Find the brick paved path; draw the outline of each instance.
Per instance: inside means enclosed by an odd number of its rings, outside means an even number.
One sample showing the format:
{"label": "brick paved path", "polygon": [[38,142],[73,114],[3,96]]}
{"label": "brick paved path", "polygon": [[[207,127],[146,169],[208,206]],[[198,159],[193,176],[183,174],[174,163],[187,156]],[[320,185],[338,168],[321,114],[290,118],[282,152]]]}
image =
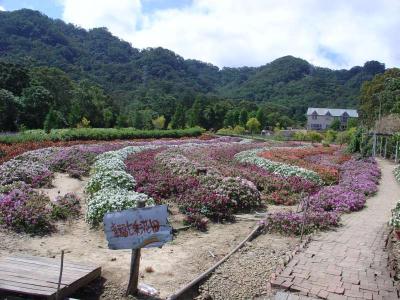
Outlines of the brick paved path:
{"label": "brick paved path", "polygon": [[385,243],[387,236],[387,223],[389,219],[391,210],[400,198],[400,185],[396,182],[392,173],[395,164],[382,160],[378,161],[382,171],[382,177],[378,193],[374,197],[367,199],[367,207],[361,211],[343,216],[343,226],[336,231],[325,232],[314,238],[307,248],[292,259],[284,270],[275,280],[271,282],[273,286],[299,292],[304,295],[315,296],[324,299],[399,299],[388,270],[388,255],[385,251]]}

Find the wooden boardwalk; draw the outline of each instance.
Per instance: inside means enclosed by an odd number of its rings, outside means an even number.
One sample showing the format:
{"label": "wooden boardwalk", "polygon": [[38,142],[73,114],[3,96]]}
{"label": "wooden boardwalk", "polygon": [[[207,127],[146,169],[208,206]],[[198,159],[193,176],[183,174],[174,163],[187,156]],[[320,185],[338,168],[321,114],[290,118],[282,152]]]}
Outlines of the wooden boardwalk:
{"label": "wooden boardwalk", "polygon": [[[0,258],[0,293],[8,293],[28,295],[48,299],[55,299],[56,297],[60,268],[60,260],[48,258],[27,256],[12,256]],[[59,300],[72,294],[79,288],[84,286],[101,275],[101,267],[90,266],[72,262],[64,261],[63,273],[60,287]]]}

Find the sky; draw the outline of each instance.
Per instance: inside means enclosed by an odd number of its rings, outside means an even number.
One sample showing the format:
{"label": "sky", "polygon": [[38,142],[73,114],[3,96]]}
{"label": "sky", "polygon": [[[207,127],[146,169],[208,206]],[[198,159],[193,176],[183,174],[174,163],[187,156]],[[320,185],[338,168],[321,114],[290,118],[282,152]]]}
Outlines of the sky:
{"label": "sky", "polygon": [[385,63],[387,67],[400,67],[400,0],[214,0],[0,0],[0,10],[11,10],[26,8],[38,10],[51,17],[60,19],[87,29],[98,27],[106,27],[115,35],[129,42],[136,48],[161,47],[169,49],[186,58],[196,59],[222,67],[259,66],[286,55],[291,55],[305,59],[314,65],[338,69],[349,68],[355,65],[362,65],[369,60],[378,60]]}

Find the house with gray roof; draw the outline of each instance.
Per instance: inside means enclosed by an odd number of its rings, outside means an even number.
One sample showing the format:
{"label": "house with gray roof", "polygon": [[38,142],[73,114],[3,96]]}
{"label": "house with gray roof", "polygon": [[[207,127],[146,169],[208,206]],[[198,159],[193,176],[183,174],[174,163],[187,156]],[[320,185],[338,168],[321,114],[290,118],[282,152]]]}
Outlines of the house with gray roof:
{"label": "house with gray roof", "polygon": [[351,118],[358,118],[358,114],[357,110],[351,109],[343,109],[321,108],[308,108],[307,113],[307,129],[312,130],[324,130],[328,129],[334,120],[337,119],[340,121],[340,129],[346,129],[348,120]]}

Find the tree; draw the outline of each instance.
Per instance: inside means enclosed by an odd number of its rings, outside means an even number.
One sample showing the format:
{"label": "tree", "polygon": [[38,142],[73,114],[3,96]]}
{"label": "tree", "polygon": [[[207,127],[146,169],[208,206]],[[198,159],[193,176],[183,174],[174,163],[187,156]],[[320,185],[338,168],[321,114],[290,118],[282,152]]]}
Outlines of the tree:
{"label": "tree", "polygon": [[136,129],[143,129],[144,125],[142,112],[138,110],[136,110],[133,119],[133,127]]}
{"label": "tree", "polygon": [[165,117],[164,116],[160,116],[156,118],[157,119],[152,120],[152,123],[155,129],[164,129],[166,121]]}
{"label": "tree", "polygon": [[368,81],[363,84],[360,93],[360,121],[369,127],[374,126],[375,121],[388,114],[393,113],[400,113],[400,69],[396,68],[389,69],[383,74],[376,75],[371,81]]}
{"label": "tree", "polygon": [[256,117],[259,122],[261,126],[261,128],[264,128],[266,124],[266,116],[263,109],[261,108],[260,107],[257,111]]}
{"label": "tree", "polygon": [[223,122],[224,127],[233,127],[239,124],[239,119],[240,113],[238,110],[234,109],[235,110],[229,110],[226,114],[224,120],[224,124]]}
{"label": "tree", "polygon": [[25,125],[29,128],[34,129],[43,128],[44,121],[47,114],[53,101],[51,94],[48,90],[40,86],[35,86],[24,89],[21,97],[21,101],[23,106],[23,111],[21,119],[21,123]]}
{"label": "tree", "polygon": [[244,109],[242,109],[240,113],[239,120],[239,124],[243,126],[245,126],[248,120],[248,112]]}
{"label": "tree", "polygon": [[185,117],[185,112],[183,106],[180,104],[179,104],[176,109],[171,121],[171,128],[174,129],[179,129],[184,128],[186,124]]}
{"label": "tree", "polygon": [[200,98],[197,98],[193,104],[193,105],[189,113],[189,118],[188,123],[190,127],[200,126],[204,125],[203,122],[203,111],[202,102]]}
{"label": "tree", "polygon": [[250,131],[252,134],[256,131],[259,131],[261,125],[259,121],[255,118],[253,118],[255,117],[251,118],[247,121],[246,126]]}
{"label": "tree", "polygon": [[58,111],[51,108],[46,116],[44,123],[44,129],[46,133],[48,133],[52,130],[51,129],[63,128],[65,125],[62,116],[62,114]]}
{"label": "tree", "polygon": [[17,128],[17,116],[18,118],[17,98],[9,91],[0,88],[0,131],[15,131]]}
{"label": "tree", "polygon": [[341,123],[339,119],[337,118],[335,118],[330,125],[329,128],[333,130],[338,131],[341,129]]}

